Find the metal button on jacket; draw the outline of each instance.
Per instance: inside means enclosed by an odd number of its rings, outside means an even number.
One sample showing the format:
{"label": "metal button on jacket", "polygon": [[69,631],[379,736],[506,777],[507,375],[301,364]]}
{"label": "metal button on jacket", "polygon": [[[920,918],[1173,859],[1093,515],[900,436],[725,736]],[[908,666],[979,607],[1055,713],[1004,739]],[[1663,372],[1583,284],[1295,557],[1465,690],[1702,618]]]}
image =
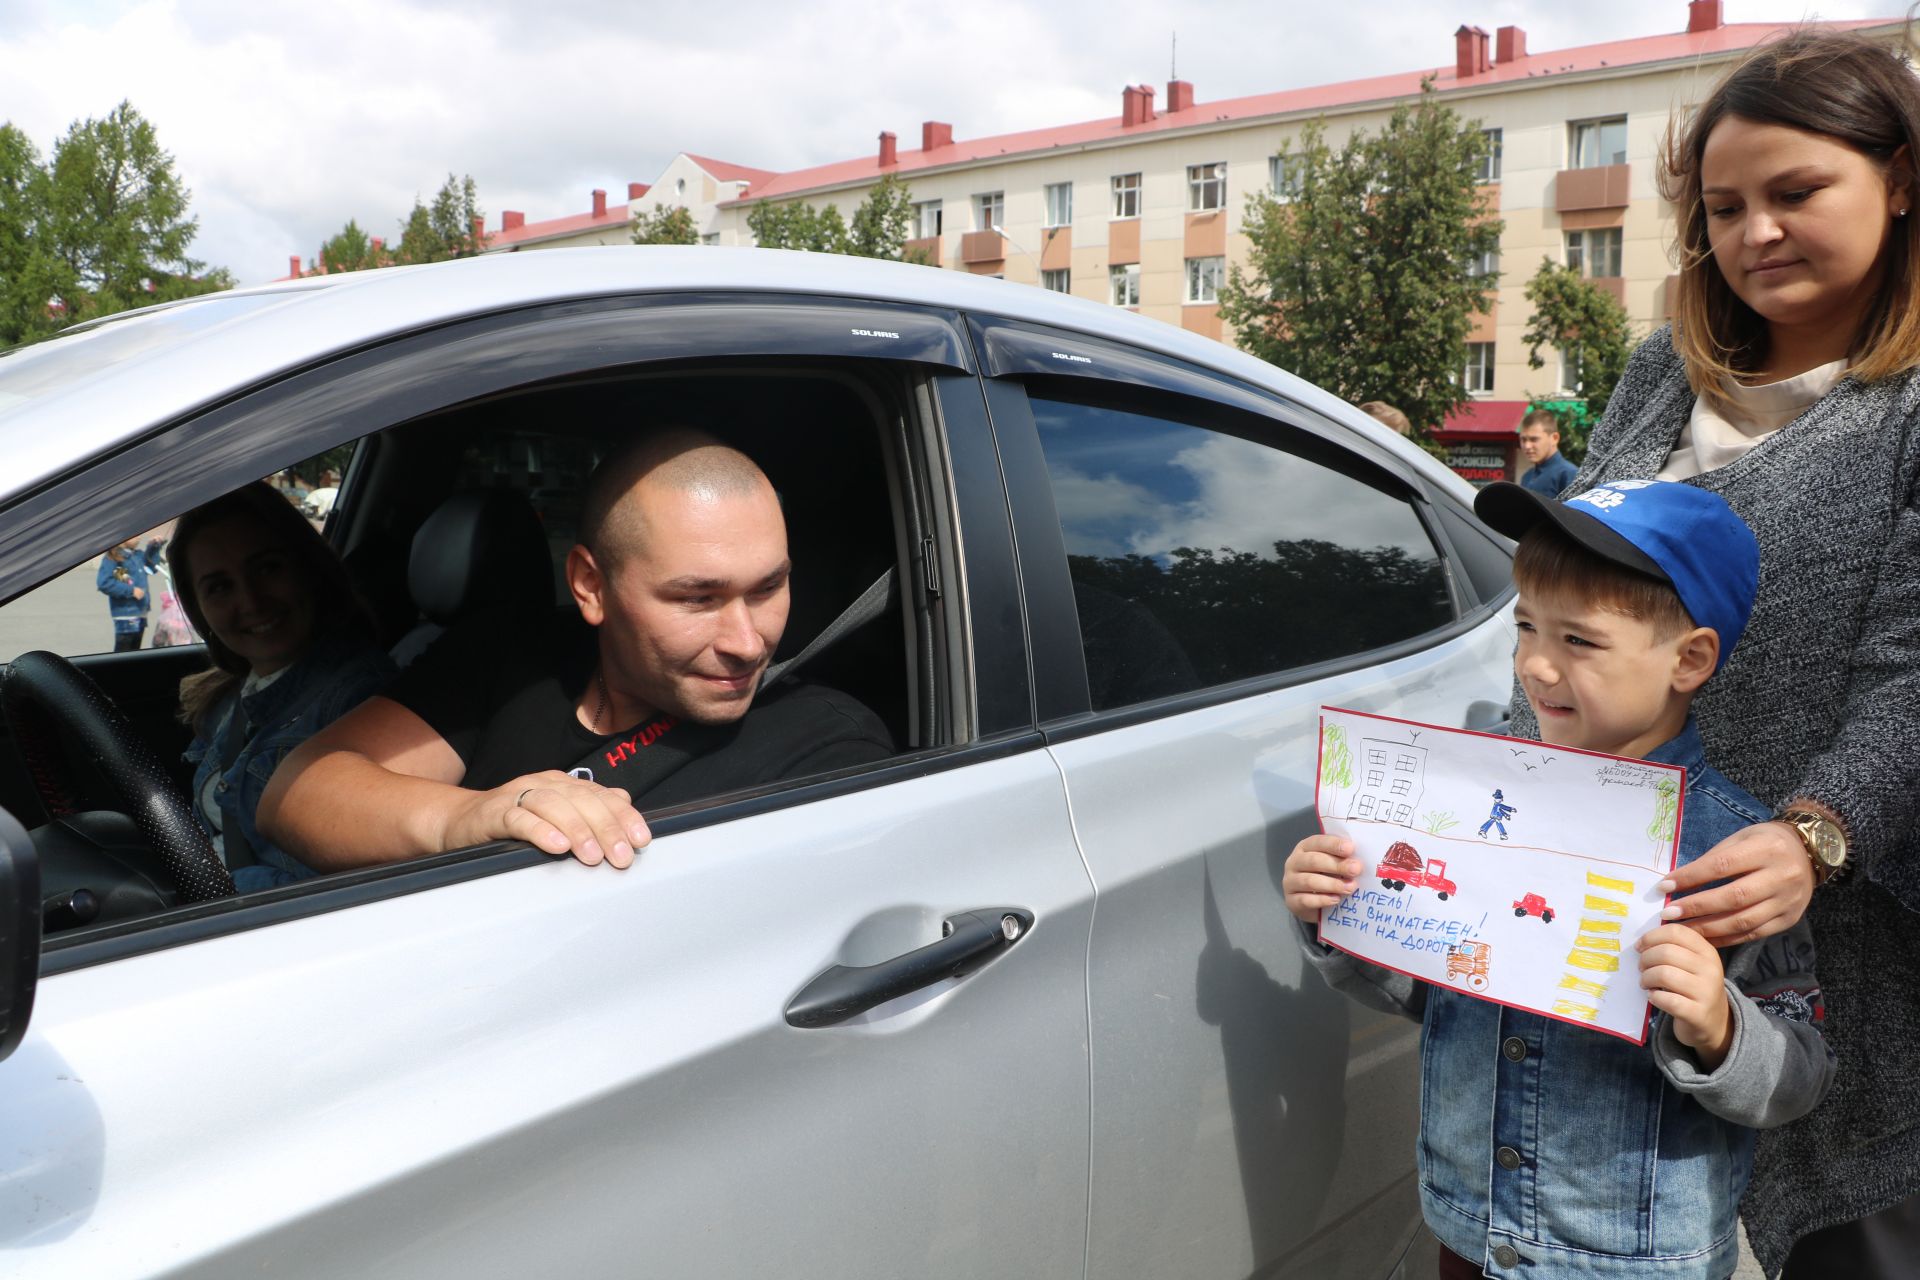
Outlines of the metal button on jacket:
{"label": "metal button on jacket", "polygon": [[1522,1038],[1516,1036],[1505,1039],[1502,1046],[1502,1052],[1507,1059],[1516,1063],[1521,1061],[1525,1058],[1527,1051],[1525,1042]]}
{"label": "metal button on jacket", "polygon": [[1512,1267],[1517,1265],[1519,1261],[1519,1256],[1516,1250],[1510,1246],[1503,1244],[1493,1249],[1493,1258],[1496,1264],[1502,1267]]}
{"label": "metal button on jacket", "polygon": [[1509,1171],[1517,1169],[1521,1163],[1521,1158],[1518,1152],[1510,1147],[1503,1146],[1496,1151],[1496,1159],[1500,1166]]}

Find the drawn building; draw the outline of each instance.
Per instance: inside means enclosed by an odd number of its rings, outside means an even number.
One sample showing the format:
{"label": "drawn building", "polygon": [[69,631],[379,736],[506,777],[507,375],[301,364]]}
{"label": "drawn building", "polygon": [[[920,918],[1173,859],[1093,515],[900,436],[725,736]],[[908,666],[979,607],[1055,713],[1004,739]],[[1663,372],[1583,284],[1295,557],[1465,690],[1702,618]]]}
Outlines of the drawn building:
{"label": "drawn building", "polygon": [[1348,813],[1352,818],[1410,826],[1424,791],[1427,750],[1411,744],[1379,739],[1361,739],[1355,767],[1356,785]]}

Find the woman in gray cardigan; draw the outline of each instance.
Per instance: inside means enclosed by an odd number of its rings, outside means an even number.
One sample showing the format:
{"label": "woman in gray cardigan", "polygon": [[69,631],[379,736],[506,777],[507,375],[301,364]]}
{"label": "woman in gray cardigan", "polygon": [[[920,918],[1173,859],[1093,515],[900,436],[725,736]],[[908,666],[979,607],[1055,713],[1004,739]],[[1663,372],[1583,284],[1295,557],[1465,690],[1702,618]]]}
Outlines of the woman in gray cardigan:
{"label": "woman in gray cardigan", "polygon": [[[1722,495],[1751,525],[1763,551],[1759,599],[1742,643],[1694,704],[1709,759],[1784,818],[1736,833],[1675,878],[1681,893],[1729,875],[1732,883],[1686,898],[1679,911],[1719,946],[1782,931],[1805,913],[1814,930],[1838,1076],[1825,1104],[1788,1128],[1762,1134],[1743,1215],[1754,1251],[1770,1276],[1903,1276],[1920,1256],[1920,915],[1920,541],[1920,245],[1912,158],[1920,152],[1920,82],[1897,55],[1856,37],[1799,32],[1758,51],[1720,85],[1690,121],[1668,133],[1662,191],[1678,210],[1681,263],[1674,327],[1653,333],[1633,355],[1569,493],[1627,478],[1680,479]],[[1514,698],[1515,732],[1536,733],[1524,696]]]}

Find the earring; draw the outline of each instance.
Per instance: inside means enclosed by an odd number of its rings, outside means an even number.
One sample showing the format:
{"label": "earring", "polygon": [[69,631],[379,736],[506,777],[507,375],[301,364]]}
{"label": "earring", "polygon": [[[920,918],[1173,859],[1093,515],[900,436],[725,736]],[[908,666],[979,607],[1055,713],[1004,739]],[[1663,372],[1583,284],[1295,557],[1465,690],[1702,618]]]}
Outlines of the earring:
{"label": "earring", "polygon": [[1903,208],[1895,211],[1893,215],[1896,219],[1906,217],[1910,213],[1908,209]]}

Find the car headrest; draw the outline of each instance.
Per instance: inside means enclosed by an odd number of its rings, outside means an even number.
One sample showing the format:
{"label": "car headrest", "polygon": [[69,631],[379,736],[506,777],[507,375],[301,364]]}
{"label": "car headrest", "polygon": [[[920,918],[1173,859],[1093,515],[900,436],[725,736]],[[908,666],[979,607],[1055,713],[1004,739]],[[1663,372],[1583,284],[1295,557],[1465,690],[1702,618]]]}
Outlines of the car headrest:
{"label": "car headrest", "polygon": [[554,602],[554,574],[545,529],[525,496],[509,489],[456,493],[440,505],[415,533],[409,562],[408,589],[423,615],[445,625],[483,609],[504,606],[550,608]]}

